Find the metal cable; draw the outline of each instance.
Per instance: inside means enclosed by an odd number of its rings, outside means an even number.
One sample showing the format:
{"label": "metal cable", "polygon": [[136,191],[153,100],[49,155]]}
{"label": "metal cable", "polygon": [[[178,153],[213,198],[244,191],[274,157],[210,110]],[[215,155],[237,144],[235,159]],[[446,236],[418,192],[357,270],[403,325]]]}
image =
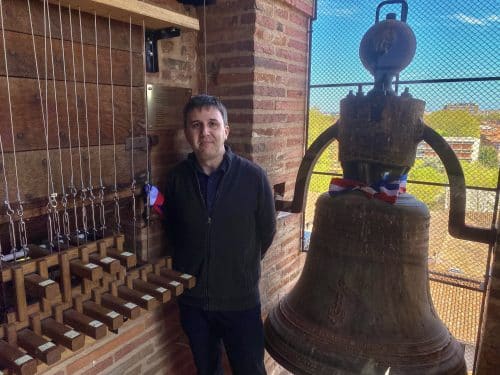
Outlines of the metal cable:
{"label": "metal cable", "polygon": [[114,196],[115,210],[114,208],[115,216],[115,225],[117,233],[121,232],[120,212],[118,191],[117,184],[117,177],[116,154],[116,147],[115,124],[114,94],[113,70],[112,53],[112,42],[111,23],[111,19],[109,15],[108,17],[109,44],[110,73],[111,90],[112,112],[112,127],[113,149],[113,155],[114,177]]}
{"label": "metal cable", "polygon": [[[73,159],[72,150],[71,131],[69,115],[69,108],[68,95],[67,80],[66,67],[64,45],[64,39],[62,23],[62,17],[61,6],[60,1],[58,5],[59,15],[59,22],[61,37],[61,48],[62,54],[63,72],[65,92],[65,97],[67,125],[69,148],[70,172],[70,183],[69,188],[74,190],[74,174]],[[65,236],[67,245],[69,245],[70,239],[70,222],[69,215],[67,211],[67,195],[63,185],[63,196],[61,201],[63,206],[63,232]]]}
{"label": "metal cable", "polygon": [[203,31],[204,39],[204,60],[205,90],[205,94],[208,94],[208,82],[207,61],[207,46],[206,25],[206,0],[204,0],[203,3],[203,25],[204,33]]}
{"label": "metal cable", "polygon": [[[9,191],[7,177],[5,158],[3,144],[1,134],[0,136],[0,147],[3,169],[2,167],[3,172],[4,182],[5,196],[4,203],[6,206],[6,213],[9,218],[9,237],[11,248],[11,252],[15,253],[17,244],[13,219],[12,215],[14,212],[11,207],[9,201]],[[0,7],[2,7],[1,0],[0,1]],[[4,256],[3,255],[0,251],[0,255]],[[2,31],[3,29],[3,23],[2,25]]]}
{"label": "metal cable", "polygon": [[[148,116],[147,95],[146,72],[146,52],[145,43],[143,43],[143,51],[142,49],[144,79],[144,95],[145,117],[145,127],[146,149],[146,175],[145,184],[146,186],[150,184],[150,176],[149,153],[149,146],[148,123]],[[149,259],[149,234],[150,224],[149,220],[150,216],[150,197],[148,193],[146,196],[146,208],[145,206],[146,214],[146,258]],[[145,35],[146,30],[145,26],[145,22],[143,18],[142,25],[142,35]]]}
{"label": "metal cable", "polygon": [[[86,210],[85,204],[86,196],[86,190],[84,185],[81,147],[80,128],[79,116],[78,99],[76,81],[76,69],[74,47],[74,43],[72,21],[71,12],[71,8],[69,5],[69,12],[70,32],[72,55],[73,77],[74,87],[75,109],[76,114],[77,134],[77,146],[79,155],[80,177],[81,188],[80,193],[80,197],[82,204],[81,209],[82,219],[82,223],[84,239],[86,240],[87,231]],[[77,226],[76,233],[77,242],[79,245],[80,236],[80,232]],[[76,188],[73,195],[74,197],[75,207],[75,219],[77,215],[76,208]],[[83,48],[83,43],[81,43],[81,48]],[[76,225],[76,218],[75,223]]]}
{"label": "metal cable", "polygon": [[133,237],[133,250],[136,255],[136,246],[136,224],[137,220],[136,215],[136,201],[135,192],[136,182],[134,173],[135,169],[134,160],[134,133],[133,110],[133,70],[132,37],[132,20],[130,15],[129,20],[129,48],[130,70],[130,118],[131,140],[131,177],[132,181],[130,186],[132,202],[132,209],[133,219],[132,223]]}
{"label": "metal cable", "polygon": [[98,142],[98,155],[99,177],[99,206],[100,228],[102,236],[104,237],[106,228],[105,217],[104,194],[105,187],[104,186],[102,176],[102,169],[101,146],[101,134],[100,111],[100,102],[99,79],[99,68],[98,51],[97,28],[97,16],[94,11],[94,21],[95,43],[96,67],[96,73],[97,113],[97,120]]}
{"label": "metal cable", "polygon": [[[57,93],[55,75],[54,58],[52,42],[52,37],[50,17],[50,7],[47,1],[47,13],[49,36],[50,51],[52,68],[52,77],[54,94],[54,98],[56,117],[56,122],[58,145],[60,163],[60,170],[62,190],[62,195],[65,196],[64,179],[62,160],[62,155],[60,131],[57,97]],[[54,226],[53,230],[56,237],[56,242],[58,250],[61,251],[60,244],[61,237],[60,230],[60,225],[59,214],[57,208],[57,194],[54,189],[50,195],[49,205],[51,205],[50,209]],[[48,139],[48,126],[47,128],[46,136],[47,150],[49,146]],[[51,175],[52,188],[54,186],[53,181],[53,175]]]}
{"label": "metal cable", "polygon": [[[0,321],[0,324],[3,323],[7,322],[7,297],[5,287],[5,283],[2,279],[1,284],[2,294],[2,298],[3,304],[1,312],[3,313],[3,321]],[[0,242],[0,275],[3,275],[3,259],[4,257],[2,252],[1,241]]]}
{"label": "metal cable", "polygon": [[[12,110],[11,94],[10,87],[6,45],[3,12],[3,2],[0,0],[0,17],[1,23],[4,58],[8,98],[9,115],[11,128],[11,133],[13,148],[13,155],[15,178],[15,182],[16,184],[18,205],[17,214],[19,218],[18,226],[19,234],[19,239],[22,250],[27,251],[27,239],[26,228],[23,216],[23,208],[20,195],[18,172],[15,141],[14,126]],[[14,212],[11,207],[8,198],[8,190],[7,179],[5,169],[5,162],[4,165],[4,172],[6,191],[6,198],[7,214],[9,217],[10,227],[9,232],[10,234],[13,247],[14,255],[16,254],[16,244],[15,233],[13,226],[13,219],[11,215]],[[2,146],[2,160],[4,163],[4,158],[3,145]]]}
{"label": "metal cable", "polygon": [[78,11],[79,15],[80,36],[81,46],[82,69],[83,75],[84,98],[85,116],[86,131],[87,143],[87,150],[89,181],[88,192],[88,196],[86,196],[90,203],[91,212],[92,228],[92,238],[96,241],[96,233],[97,231],[95,217],[95,209],[94,205],[95,197],[93,193],[92,175],[91,168],[90,141],[89,133],[88,114],[86,82],[85,63],[84,50],[83,35],[81,17],[81,11],[80,7]]}

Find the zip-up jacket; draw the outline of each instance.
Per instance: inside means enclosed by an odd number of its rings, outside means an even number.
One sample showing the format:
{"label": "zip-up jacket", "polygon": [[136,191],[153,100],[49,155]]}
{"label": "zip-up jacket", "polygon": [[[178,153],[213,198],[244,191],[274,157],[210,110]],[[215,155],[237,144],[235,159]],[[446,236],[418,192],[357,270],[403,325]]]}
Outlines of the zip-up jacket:
{"label": "zip-up jacket", "polygon": [[193,154],[173,168],[167,176],[164,211],[168,241],[173,250],[173,267],[178,271],[196,276],[197,282],[193,289],[184,291],[180,298],[180,302],[207,310],[218,311],[231,311],[244,310],[257,306],[260,302],[258,283],[260,276],[260,261],[271,244],[276,230],[276,222],[273,195],[266,175],[261,167],[235,154],[226,146],[225,158],[227,166],[218,187],[210,216],[201,193],[196,170],[196,161]]}

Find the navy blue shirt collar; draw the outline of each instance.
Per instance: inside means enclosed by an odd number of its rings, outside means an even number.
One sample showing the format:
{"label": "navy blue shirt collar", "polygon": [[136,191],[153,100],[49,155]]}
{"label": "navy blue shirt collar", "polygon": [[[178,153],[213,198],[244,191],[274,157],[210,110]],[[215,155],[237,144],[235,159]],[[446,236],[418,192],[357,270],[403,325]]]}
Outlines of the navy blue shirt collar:
{"label": "navy blue shirt collar", "polygon": [[201,195],[203,199],[210,216],[212,213],[220,183],[223,177],[230,165],[230,151],[228,152],[227,148],[222,161],[218,168],[209,175],[204,172],[198,162],[194,154],[190,154],[189,157],[194,166]]}

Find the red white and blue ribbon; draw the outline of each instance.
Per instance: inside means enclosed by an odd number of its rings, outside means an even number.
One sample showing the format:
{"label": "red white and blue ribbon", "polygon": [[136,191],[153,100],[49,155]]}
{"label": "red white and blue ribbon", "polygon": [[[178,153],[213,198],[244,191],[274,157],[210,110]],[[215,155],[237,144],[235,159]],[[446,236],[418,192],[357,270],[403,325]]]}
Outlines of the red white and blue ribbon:
{"label": "red white and blue ribbon", "polygon": [[150,184],[148,193],[149,197],[149,204],[158,214],[163,215],[162,206],[164,204],[165,200],[163,195],[156,186]]}
{"label": "red white and blue ribbon", "polygon": [[358,190],[363,192],[367,197],[379,199],[388,203],[394,204],[396,201],[399,195],[406,192],[406,187],[407,175],[403,175],[398,178],[388,179],[383,179],[377,183],[370,185],[365,184],[359,181],[342,178],[332,178],[330,183],[329,192],[331,196],[335,196],[344,192]]}

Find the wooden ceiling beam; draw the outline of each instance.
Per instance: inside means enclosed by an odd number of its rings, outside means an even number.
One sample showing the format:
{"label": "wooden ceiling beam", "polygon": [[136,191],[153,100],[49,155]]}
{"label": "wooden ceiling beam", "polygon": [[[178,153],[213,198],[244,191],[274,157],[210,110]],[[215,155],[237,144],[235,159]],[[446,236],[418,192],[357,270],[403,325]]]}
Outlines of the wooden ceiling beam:
{"label": "wooden ceiling beam", "polygon": [[55,0],[49,0],[50,3],[56,4],[60,4],[65,7],[71,6],[72,9],[79,9],[84,12],[92,14],[96,13],[98,15],[106,18],[109,16],[113,19],[128,23],[130,19],[133,24],[142,26],[144,20],[146,28],[151,29],[160,29],[168,27],[177,27],[181,29],[198,30],[200,29],[198,18],[196,18],[140,1],[134,0],[63,0],[59,1]]}

